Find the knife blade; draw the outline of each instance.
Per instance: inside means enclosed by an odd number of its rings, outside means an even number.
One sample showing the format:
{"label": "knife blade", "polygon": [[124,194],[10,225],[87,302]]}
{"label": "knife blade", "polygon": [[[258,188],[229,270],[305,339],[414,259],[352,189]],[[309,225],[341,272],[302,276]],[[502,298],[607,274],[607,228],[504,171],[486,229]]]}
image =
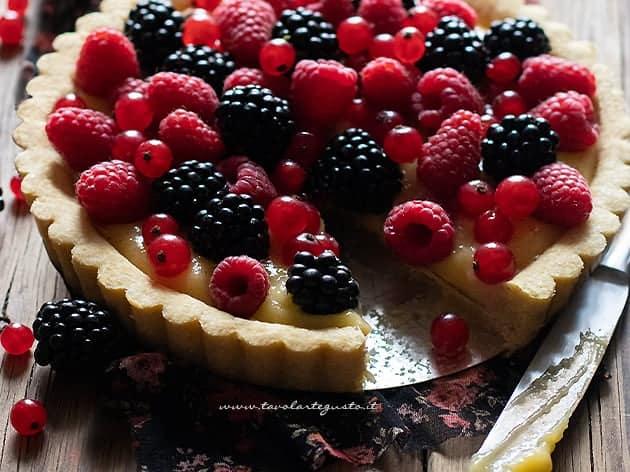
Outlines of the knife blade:
{"label": "knife blade", "polygon": [[630,257],[630,217],[626,217],[616,235],[601,260],[558,317],[512,395],[493,428],[479,450],[472,458],[470,471],[499,472],[515,470],[518,465],[525,470],[548,471],[552,470],[551,453],[555,445],[561,438],[571,415],[584,395],[602,359],[626,304],[629,292],[628,264]]}

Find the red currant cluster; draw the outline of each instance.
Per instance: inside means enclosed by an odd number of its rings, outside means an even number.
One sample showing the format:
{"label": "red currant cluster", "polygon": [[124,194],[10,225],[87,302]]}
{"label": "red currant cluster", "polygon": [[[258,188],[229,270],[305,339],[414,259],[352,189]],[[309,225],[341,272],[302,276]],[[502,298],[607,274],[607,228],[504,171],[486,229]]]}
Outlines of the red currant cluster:
{"label": "red currant cluster", "polygon": [[2,46],[11,47],[19,46],[22,42],[24,33],[24,15],[28,5],[28,0],[8,0],[7,9],[0,17],[0,42]]}

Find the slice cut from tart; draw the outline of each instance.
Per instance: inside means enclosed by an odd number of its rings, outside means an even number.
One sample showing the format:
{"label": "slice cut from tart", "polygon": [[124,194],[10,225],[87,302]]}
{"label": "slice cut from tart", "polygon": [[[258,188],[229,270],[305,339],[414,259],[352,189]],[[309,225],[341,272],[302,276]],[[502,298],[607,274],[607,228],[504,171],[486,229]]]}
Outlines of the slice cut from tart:
{"label": "slice cut from tart", "polygon": [[[470,316],[498,332],[500,349],[510,350],[527,343],[568,298],[575,284],[606,246],[628,204],[630,120],[624,115],[621,94],[605,68],[597,65],[590,45],[572,40],[565,27],[546,20],[544,9],[513,0],[477,0],[448,11],[435,11],[431,27],[412,10],[395,26],[379,22],[367,8],[357,11],[376,33],[401,30],[395,41],[372,48],[373,61],[345,52],[358,46],[335,36],[335,27],[318,13],[301,9],[277,15],[264,0],[226,0],[213,12],[191,11],[178,1],[179,12],[166,0],[104,0],[101,12],[80,18],[76,31],[56,39],[56,52],[39,60],[40,75],[27,85],[32,98],[21,105],[15,139],[25,150],[16,160],[23,188],[51,259],[71,288],[113,309],[140,340],[202,365],[219,374],[265,385],[310,390],[349,391],[362,389],[366,375],[368,325],[361,315],[359,288],[343,258],[361,245],[369,232],[384,238],[381,256],[437,281],[443,287],[439,311],[452,311],[472,301]],[[331,206],[353,236],[337,241],[323,230]],[[369,280],[367,291],[379,292],[379,280]],[[239,30],[247,16],[250,31]]]}

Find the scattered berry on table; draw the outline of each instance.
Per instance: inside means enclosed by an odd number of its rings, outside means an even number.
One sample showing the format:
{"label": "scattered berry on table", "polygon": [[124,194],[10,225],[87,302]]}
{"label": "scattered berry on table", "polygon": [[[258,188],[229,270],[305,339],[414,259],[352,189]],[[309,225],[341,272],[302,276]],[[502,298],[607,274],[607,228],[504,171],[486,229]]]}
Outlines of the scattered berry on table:
{"label": "scattered berry on table", "polygon": [[294,195],[302,192],[306,179],[306,171],[301,165],[294,161],[285,159],[278,163],[272,175],[272,180],[279,193],[283,195]]}
{"label": "scattered berry on table", "polygon": [[429,201],[413,200],[398,205],[391,210],[384,224],[385,241],[390,248],[401,260],[407,264],[416,266],[434,263],[448,256],[453,251],[455,230],[450,218],[444,209],[436,203]]}
{"label": "scattered berry on table", "polygon": [[443,121],[441,125],[443,127],[459,127],[463,126],[467,128],[481,139],[484,137],[487,131],[487,127],[484,122],[484,117],[476,113],[466,110],[459,110]]}
{"label": "scattered berry on table", "polygon": [[537,188],[534,182],[529,178],[517,175],[506,178],[498,185],[495,194],[496,205],[499,211],[513,220],[523,219],[532,215],[537,208],[540,200],[540,196]]}
{"label": "scattered berry on table", "polygon": [[556,56],[544,55],[527,59],[523,64],[523,71],[518,82],[518,92],[533,106],[559,92],[575,91],[593,98],[596,90],[596,79],[593,73],[587,67]]}
{"label": "scattered berry on table", "polygon": [[16,175],[11,178],[10,183],[10,188],[13,194],[15,199],[19,202],[24,202],[25,198],[21,188],[22,184],[22,180],[20,176]]}
{"label": "scattered berry on table", "polygon": [[509,115],[498,124],[491,125],[482,144],[483,170],[498,182],[512,175],[519,175],[530,176],[541,167],[556,161],[556,150],[558,143],[558,137],[547,121],[542,118],[536,118],[527,114],[517,116]]}
{"label": "scattered berry on table", "polygon": [[388,158],[384,151],[372,138],[369,133],[361,129],[351,128],[332,140],[319,160],[311,170],[307,183],[308,193],[331,200],[334,205],[360,212],[379,213],[389,210],[394,198],[402,188],[402,174],[398,165]]}
{"label": "scattered berry on table", "polygon": [[477,13],[475,11],[469,4],[462,0],[423,0],[422,4],[434,12],[439,18],[455,16],[461,18],[471,30],[476,26],[478,19]]}
{"label": "scattered berry on table", "polygon": [[9,9],[0,16],[0,41],[3,46],[18,46],[22,43],[24,32],[24,18],[19,12]]}
{"label": "scattered berry on table", "polygon": [[222,197],[212,199],[195,216],[190,233],[190,238],[194,249],[200,254],[217,262],[229,256],[246,255],[259,260],[265,259],[269,252],[269,237],[267,223],[265,219],[265,211],[262,206],[255,204],[251,196],[244,194],[236,194],[230,193]]}
{"label": "scattered berry on table", "polygon": [[291,295],[293,302],[298,305],[307,313],[322,315],[339,313],[348,309],[353,309],[358,307],[359,286],[348,267],[343,264],[332,251],[325,251],[317,257],[308,252],[299,252],[295,256],[293,265],[289,269],[286,284],[287,290]]}
{"label": "scattered berry on table", "polygon": [[128,77],[138,77],[140,73],[138,61],[133,44],[120,31],[110,28],[101,28],[90,33],[85,40],[79,54],[74,77],[75,85],[88,94],[103,97],[109,97]]}
{"label": "scattered berry on table", "polygon": [[46,302],[40,309],[33,323],[33,332],[38,342],[34,355],[36,363],[43,366],[51,365],[52,370],[80,372],[84,375],[100,373],[120,350],[121,331],[115,317],[106,309],[94,303],[83,300],[66,298],[55,302]]}
{"label": "scattered berry on table", "polygon": [[469,339],[469,329],[466,320],[455,314],[449,313],[444,313],[435,318],[432,322],[430,332],[432,345],[435,352],[439,355],[447,357],[455,357],[465,349]]}
{"label": "scattered berry on table", "polygon": [[270,286],[269,276],[263,265],[257,260],[247,256],[233,256],[223,259],[214,270],[210,282],[210,294],[216,307],[233,315],[244,318],[250,318],[258,309],[266,299]]}
{"label": "scattered berry on table", "polygon": [[389,158],[398,163],[411,163],[421,158],[423,141],[421,134],[416,129],[406,126],[400,125],[395,127],[387,133],[384,139],[384,150]]}
{"label": "scattered berry on table", "polygon": [[543,167],[531,177],[537,187],[540,194],[540,202],[536,216],[546,222],[567,227],[571,227],[581,224],[587,220],[593,207],[590,189],[587,182],[577,169],[563,163],[555,163]]}
{"label": "scattered berry on table", "polygon": [[339,24],[336,34],[340,49],[345,53],[350,55],[359,53],[368,50],[373,40],[373,32],[370,23],[361,17],[357,16],[352,16]]}
{"label": "scattered berry on table", "polygon": [[505,52],[500,54],[491,60],[486,67],[486,76],[492,81],[498,84],[508,84],[513,83],[517,79],[521,72],[521,62],[517,56],[509,52]]}
{"label": "scattered berry on table", "polygon": [[149,127],[153,120],[153,111],[147,99],[144,95],[137,92],[132,92],[120,97],[116,102],[114,110],[114,114],[116,122],[120,130],[131,130],[144,131]]}
{"label": "scattered berry on table", "polygon": [[0,333],[0,343],[6,352],[11,355],[21,355],[29,351],[34,342],[34,337],[32,329],[20,323],[12,323],[5,326]]}
{"label": "scattered berry on table", "polygon": [[425,39],[423,34],[415,27],[404,27],[395,35],[394,44],[396,58],[403,63],[408,64],[413,64],[421,59],[425,51]]}
{"label": "scattered berry on table", "polygon": [[558,151],[578,152],[585,150],[597,142],[599,135],[599,128],[595,115],[593,103],[588,96],[572,91],[568,92],[560,92],[541,103],[531,111],[531,115],[546,119],[559,137]]}
{"label": "scattered berry on table", "polygon": [[205,9],[195,9],[191,15],[187,17],[183,24],[182,37],[182,43],[187,46],[190,45],[200,45],[213,47],[220,38],[221,34],[220,29],[214,18]]}
{"label": "scattered berry on table", "polygon": [[255,85],[264,86],[264,74],[262,70],[254,68],[247,68],[243,67],[237,69],[226,78],[224,82],[223,89],[224,92],[229,90],[238,86]]}
{"label": "scattered berry on table", "polygon": [[53,108],[53,112],[61,108],[69,107],[78,108],[86,108],[86,104],[84,100],[74,93],[68,93],[63,97],[57,100]]}
{"label": "scattered berry on table", "polygon": [[269,228],[269,232],[274,243],[279,242],[281,245],[302,233],[310,233],[315,234],[319,232],[321,224],[320,214],[316,207],[309,202],[290,196],[281,196],[273,200],[269,205],[266,211],[266,218]]}
{"label": "scattered berry on table", "polygon": [[496,209],[491,209],[484,212],[478,216],[475,222],[474,230],[475,240],[480,243],[489,243],[493,242],[508,243],[512,236],[514,231],[513,225],[509,218]]}
{"label": "scattered berry on table", "polygon": [[477,277],[484,283],[493,285],[508,281],[514,277],[516,270],[514,255],[508,247],[501,243],[491,242],[480,246],[476,249],[473,258],[473,269]]}
{"label": "scattered berry on table", "polygon": [[494,207],[495,199],[495,189],[488,183],[481,180],[472,180],[459,187],[457,198],[459,208],[466,216],[475,217],[488,210]]}
{"label": "scattered berry on table", "polygon": [[125,35],[130,38],[135,47],[140,64],[146,73],[152,73],[160,67],[168,55],[182,46],[182,26],[184,20],[182,14],[174,9],[169,0],[140,0],[130,12],[125,24]]}
{"label": "scattered berry on table", "polygon": [[164,277],[173,277],[178,275],[185,271],[191,264],[191,252],[186,240],[179,236],[171,234],[163,234],[154,239],[147,245],[147,254],[152,265],[157,275]]}
{"label": "scattered berry on table", "polygon": [[177,222],[172,216],[162,213],[150,215],[143,223],[142,230],[143,240],[146,247],[159,236],[168,234],[173,235],[177,235],[180,230],[179,224]]}
{"label": "scattered berry on table", "polygon": [[173,155],[169,146],[160,140],[153,139],[144,142],[140,144],[135,153],[134,162],[136,169],[147,178],[154,179],[162,176],[169,170],[173,161]]}
{"label": "scattered berry on table", "polygon": [[293,45],[298,59],[332,59],[338,55],[338,45],[336,33],[332,24],[324,20],[322,14],[300,7],[294,10],[285,10],[281,15],[272,32],[272,37],[284,39]]}
{"label": "scattered berry on table", "polygon": [[364,67],[361,72],[361,84],[363,96],[367,103],[379,110],[405,110],[408,106],[411,96],[414,91],[415,83],[414,78],[405,65],[395,59],[382,57],[373,60]]}
{"label": "scattered berry on table", "polygon": [[224,175],[228,182],[230,192],[238,194],[246,194],[252,197],[253,201],[264,208],[277,196],[278,192],[264,168],[254,162],[243,156],[234,156],[222,161],[217,165],[217,169]]}
{"label": "scattered berry on table", "polygon": [[295,255],[299,252],[305,251],[317,256],[321,255],[324,251],[332,251],[338,258],[339,254],[339,244],[331,235],[322,232],[315,234],[306,232],[298,235],[294,238],[286,241],[282,247],[281,262],[284,265],[289,266],[293,263]]}
{"label": "scattered berry on table", "polygon": [[292,44],[282,38],[274,38],[265,44],[260,51],[260,62],[262,70],[266,73],[273,76],[279,76],[283,75],[289,71],[295,63],[296,57],[296,52]]}
{"label": "scattered berry on table", "polygon": [[47,414],[43,405],[38,400],[22,399],[14,404],[10,412],[10,420],[13,427],[21,436],[29,436],[37,434],[41,432],[46,424]]}
{"label": "scattered berry on table", "polygon": [[460,18],[450,16],[441,19],[436,29],[426,35],[425,42],[426,50],[419,64],[421,70],[426,72],[430,70],[447,67],[463,72],[472,82],[478,82],[484,77],[488,58],[486,50],[481,39],[475,31],[470,29]]}
{"label": "scattered berry on table", "polygon": [[395,39],[393,35],[386,33],[382,33],[375,36],[369,49],[369,54],[372,59],[376,59],[380,57],[396,58],[395,47]]}
{"label": "scattered berry on table", "polygon": [[496,96],[492,103],[492,107],[494,115],[497,119],[502,119],[509,115],[513,115],[517,116],[526,113],[528,109],[528,107],[524,99],[516,92],[512,90],[508,90]]}
{"label": "scattered berry on table", "polygon": [[133,164],[122,161],[114,160],[99,163],[82,172],[74,187],[79,202],[93,220],[103,223],[129,223],[141,218],[147,214],[150,204],[150,186],[144,176],[140,174]]}
{"label": "scattered berry on table", "polygon": [[205,45],[189,45],[172,53],[165,60],[161,70],[198,77],[202,79],[207,83],[212,86],[217,94],[222,94],[224,79],[236,69],[236,65],[230,54],[217,51]]}
{"label": "scattered berry on table", "polygon": [[46,132],[49,140],[71,168],[78,171],[85,169],[96,163],[110,159],[114,137],[117,133],[117,127],[114,121],[106,115],[94,110],[68,107],[61,108],[49,115],[46,125]]}
{"label": "scattered berry on table", "polygon": [[168,145],[173,154],[174,161],[178,163],[189,160],[217,162],[225,153],[225,148],[220,134],[207,124],[195,113],[180,108],[168,114],[160,123],[158,133],[161,140]]}
{"label": "scattered berry on table", "polygon": [[224,176],[216,170],[215,166],[209,162],[192,161],[187,161],[172,169],[159,179],[153,182],[153,190],[155,206],[159,211],[171,215],[181,223],[189,223],[206,202],[216,197],[224,195],[227,191],[227,186]]}
{"label": "scattered berry on table", "polygon": [[507,19],[494,21],[491,25],[490,29],[484,37],[484,43],[491,57],[495,57],[502,53],[508,52],[516,55],[519,59],[523,60],[529,57],[536,56],[549,53],[551,49],[549,40],[544,31],[535,21],[528,18],[505,18]]}
{"label": "scattered berry on table", "polygon": [[417,28],[421,33],[426,34],[434,30],[437,26],[439,22],[439,19],[436,13],[425,5],[419,5],[410,9],[408,16],[402,23],[402,27],[407,27],[409,26]]}
{"label": "scattered berry on table", "polygon": [[134,130],[129,130],[120,133],[115,136],[113,142],[111,153],[113,159],[121,160],[129,162],[133,162],[138,146],[148,139],[142,132]]}
{"label": "scattered berry on table", "polygon": [[246,66],[257,66],[260,50],[271,37],[271,33],[277,20],[273,7],[263,0],[223,0],[214,11],[213,15],[219,26],[222,34],[221,41],[225,50],[230,52],[239,64]]}
{"label": "scattered berry on table", "polygon": [[376,34],[387,33],[392,35],[399,31],[403,22],[408,16],[407,11],[403,6],[401,0],[361,0],[357,14],[372,24]]}

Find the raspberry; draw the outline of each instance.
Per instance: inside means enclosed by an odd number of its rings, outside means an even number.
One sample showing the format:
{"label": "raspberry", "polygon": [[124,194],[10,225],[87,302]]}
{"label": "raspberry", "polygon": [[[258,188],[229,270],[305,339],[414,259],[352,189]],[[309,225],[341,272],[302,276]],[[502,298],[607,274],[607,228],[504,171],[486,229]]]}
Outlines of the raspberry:
{"label": "raspberry", "polygon": [[443,121],[457,111],[462,110],[468,110],[482,115],[484,108],[483,98],[465,75],[450,68],[439,68],[428,72],[418,81],[417,90],[420,96],[414,97],[414,108],[418,113],[418,119],[421,126],[429,131],[435,131]]}
{"label": "raspberry", "polygon": [[399,257],[406,263],[412,265],[424,265],[436,262],[448,256],[453,250],[455,230],[451,221],[445,210],[439,204],[429,201],[413,200],[404,203],[393,208],[385,221],[384,232],[386,242],[394,252]]}
{"label": "raspberry", "polygon": [[531,177],[540,192],[540,204],[535,215],[546,222],[567,227],[579,225],[587,220],[592,209],[592,202],[591,193],[587,182],[577,169],[563,163],[553,163],[542,168]]}
{"label": "raspberry", "polygon": [[267,75],[261,69],[247,68],[239,68],[227,77],[224,82],[223,89],[224,92],[240,85],[259,85],[262,87],[270,89],[274,94],[285,99],[289,96],[290,82],[289,78],[285,76],[276,77]]}
{"label": "raspberry", "polygon": [[329,126],[340,118],[352,102],[357,90],[357,72],[335,61],[323,60],[316,61],[310,60],[303,60],[298,63],[293,73],[291,90],[293,99],[292,105],[296,117],[307,124],[317,126]]}
{"label": "raspberry", "polygon": [[362,17],[373,24],[375,34],[385,33],[394,34],[401,28],[403,22],[408,16],[407,12],[403,6],[401,0],[362,0],[358,10],[358,15]]}
{"label": "raspberry", "polygon": [[271,32],[276,21],[276,16],[271,5],[262,0],[225,0],[214,10],[213,14],[222,31],[222,46],[234,56],[238,63],[248,66],[257,65],[260,49],[271,37]]}
{"label": "raspberry", "polygon": [[456,16],[462,19],[466,23],[469,28],[474,28],[478,20],[478,17],[474,9],[465,2],[461,0],[423,0],[422,4],[430,9],[437,14],[440,18],[448,16]]}
{"label": "raspberry", "polygon": [[46,132],[49,140],[72,169],[79,171],[87,168],[94,164],[110,158],[114,137],[118,131],[115,122],[103,113],[93,110],[68,107],[57,110],[49,115],[46,126]]}
{"label": "raspberry", "polygon": [[523,72],[518,82],[518,92],[533,106],[558,92],[575,91],[593,98],[596,91],[596,79],[593,73],[586,67],[559,57],[548,55],[543,55],[527,59],[523,64]]}
{"label": "raspberry", "polygon": [[395,59],[382,57],[369,62],[361,72],[361,82],[363,95],[367,102],[380,110],[387,109],[404,110],[408,107],[409,101],[414,90],[414,83],[413,78],[405,66]]}
{"label": "raspberry", "polygon": [[84,171],[79,178],[76,184],[76,194],[79,202],[85,209],[91,218],[102,223],[128,223],[139,219],[147,214],[150,206],[150,187],[147,181],[142,177],[131,163],[115,160],[97,164]]}
{"label": "raspberry", "polygon": [[171,72],[161,72],[151,77],[147,91],[147,96],[154,110],[156,118],[160,120],[173,111],[179,108],[183,108],[189,111],[197,113],[205,122],[210,123],[214,120],[214,113],[218,105],[218,98],[213,88],[203,80],[199,78]]}
{"label": "raspberry", "polygon": [[456,112],[448,118],[442,122],[441,127],[458,127],[463,126],[478,134],[481,140],[485,135],[488,128],[484,124],[481,116],[473,112],[465,110],[461,110]]}
{"label": "raspberry", "polygon": [[226,258],[217,265],[212,275],[210,283],[210,292],[214,303],[216,307],[238,317],[249,318],[255,313],[266,298],[270,287],[269,276],[261,263],[249,256],[236,256]]}
{"label": "raspberry", "polygon": [[588,96],[571,91],[569,92],[561,92],[544,101],[531,111],[532,115],[546,119],[559,137],[558,151],[582,151],[595,144],[599,135],[599,128],[596,121],[593,103]]}
{"label": "raspberry", "polygon": [[480,125],[481,120],[479,116],[473,126],[466,126],[465,122],[457,126],[447,126],[443,127],[423,145],[421,160],[417,168],[418,179],[434,194],[443,198],[450,197],[456,194],[461,185],[479,177],[479,163],[481,159],[481,144],[482,138],[477,129]]}
{"label": "raspberry", "polygon": [[317,1],[307,4],[306,8],[312,11],[320,13],[325,20],[336,26],[344,20],[354,15],[355,13],[355,9],[352,0],[317,0]]}
{"label": "raspberry", "polygon": [[262,167],[243,156],[233,156],[217,164],[217,170],[222,173],[228,182],[229,192],[237,194],[245,194],[250,195],[255,203],[265,208],[277,195],[277,191],[266,172]]}
{"label": "raspberry", "polygon": [[120,97],[129,93],[136,92],[145,95],[147,91],[149,83],[141,79],[132,77],[128,77],[115,89],[111,95],[111,101],[115,103]]}
{"label": "raspberry", "polygon": [[107,28],[94,30],[88,35],[81,49],[76,66],[75,82],[78,87],[90,95],[105,97],[109,95],[129,77],[137,77],[141,73],[133,44],[119,31]]}
{"label": "raspberry", "polygon": [[169,114],[159,123],[159,136],[170,148],[174,157],[174,162],[178,164],[186,160],[191,160],[217,162],[224,153],[224,146],[219,134],[209,126],[195,113],[181,109],[177,109]]}

